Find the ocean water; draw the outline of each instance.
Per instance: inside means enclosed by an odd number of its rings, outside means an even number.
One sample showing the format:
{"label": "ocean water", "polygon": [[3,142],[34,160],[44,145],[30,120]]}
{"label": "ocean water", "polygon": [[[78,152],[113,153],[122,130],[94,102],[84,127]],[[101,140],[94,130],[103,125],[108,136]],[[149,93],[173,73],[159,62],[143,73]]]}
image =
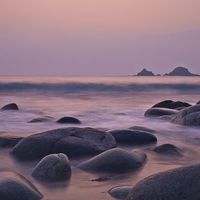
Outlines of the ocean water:
{"label": "ocean water", "polygon": [[[111,188],[120,185],[133,185],[139,180],[151,174],[168,169],[193,163],[200,162],[200,151],[199,142],[193,139],[200,137],[200,132],[198,128],[193,128],[176,125],[164,120],[158,119],[150,119],[144,117],[144,112],[154,104],[160,101],[168,99],[184,101],[193,104],[200,100],[200,77],[130,77],[73,77],[69,78],[59,77],[0,77],[0,106],[13,102],[17,103],[20,108],[20,111],[0,111],[0,133],[3,135],[21,135],[25,136],[36,133],[57,128],[68,127],[71,125],[62,125],[55,122],[58,119],[65,116],[73,116],[79,118],[82,122],[81,127],[90,127],[112,129],[118,129],[127,128],[135,125],[140,126],[145,126],[157,130],[158,144],[169,143],[173,143],[181,148],[185,151],[185,155],[182,159],[164,158],[160,157],[148,151],[145,147],[140,147],[148,154],[148,161],[144,168],[133,174],[126,174],[113,177],[109,180],[104,182],[95,182],[90,180],[99,176],[96,174],[91,174],[80,171],[74,167],[71,181],[53,184],[36,182],[31,176],[31,171],[37,162],[28,162],[22,163],[15,160],[9,154],[10,149],[0,149],[0,156],[1,162],[0,169],[9,169],[14,170],[22,174],[33,182],[36,186],[44,195],[44,200],[72,200],[87,199],[103,200],[112,199],[106,192]],[[55,120],[51,122],[39,123],[28,123],[31,119],[43,116],[52,116]],[[71,161],[73,167],[79,161]],[[133,149],[137,147],[129,147],[129,149]]]}

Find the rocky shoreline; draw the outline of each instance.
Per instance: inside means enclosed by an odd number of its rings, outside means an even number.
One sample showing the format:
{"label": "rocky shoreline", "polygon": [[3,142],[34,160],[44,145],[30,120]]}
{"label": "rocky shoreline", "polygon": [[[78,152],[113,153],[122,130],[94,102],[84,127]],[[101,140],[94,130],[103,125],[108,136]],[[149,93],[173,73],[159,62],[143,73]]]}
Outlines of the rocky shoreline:
{"label": "rocky shoreline", "polygon": [[[0,136],[0,148],[9,148],[10,156],[19,161],[22,165],[27,161],[34,161],[37,163],[33,168],[31,176],[42,184],[48,182],[68,181],[73,177],[73,168],[100,176],[96,181],[106,181],[110,175],[116,175],[136,172],[145,166],[150,160],[147,154],[147,150],[153,154],[163,157],[168,157],[175,158],[184,157],[187,152],[174,144],[167,144],[158,145],[157,131],[147,127],[135,126],[126,129],[114,130],[107,130],[88,127],[88,128],[73,127],[56,129],[31,135],[26,137],[8,136]],[[200,196],[199,190],[199,164],[195,164],[189,166],[183,167],[153,175],[144,179],[134,186],[116,188],[108,192],[112,197],[127,200],[161,200],[178,200],[182,199],[189,200],[199,200]],[[166,100],[155,104],[145,112],[144,116],[153,119],[157,118],[181,125],[199,127],[200,125],[200,104],[192,105],[188,103],[179,101]],[[0,181],[0,199],[9,200],[37,200],[42,199],[44,195],[27,178],[17,172],[2,169]],[[31,120],[31,123],[44,123],[49,121],[53,123],[80,124],[82,121],[71,116],[66,116],[59,119],[55,119],[49,116],[42,116],[39,118]],[[21,109],[17,104],[12,103],[2,107],[1,112],[17,112]],[[81,161],[74,164],[73,160],[78,158]]]}

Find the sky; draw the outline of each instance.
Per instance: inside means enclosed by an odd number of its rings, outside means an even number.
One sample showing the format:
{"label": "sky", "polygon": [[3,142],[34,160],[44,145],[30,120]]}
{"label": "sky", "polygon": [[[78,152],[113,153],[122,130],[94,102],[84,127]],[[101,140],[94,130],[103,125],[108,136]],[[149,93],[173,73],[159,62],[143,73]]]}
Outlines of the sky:
{"label": "sky", "polygon": [[0,0],[0,75],[13,75],[46,76],[50,75],[61,76],[87,76],[126,75],[135,74],[144,67],[157,73],[163,73],[171,71],[175,66],[184,66],[189,68],[193,73],[200,73],[200,58],[199,54],[200,50],[200,0]]}

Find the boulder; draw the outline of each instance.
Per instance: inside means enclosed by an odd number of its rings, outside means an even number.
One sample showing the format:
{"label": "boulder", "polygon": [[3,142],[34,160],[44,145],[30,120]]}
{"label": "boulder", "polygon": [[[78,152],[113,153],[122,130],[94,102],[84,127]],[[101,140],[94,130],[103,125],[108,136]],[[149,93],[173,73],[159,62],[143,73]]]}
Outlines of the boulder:
{"label": "boulder", "polygon": [[151,108],[147,110],[144,115],[146,116],[144,117],[160,117],[168,115],[174,115],[178,113],[178,111],[173,109],[163,108]]}
{"label": "boulder", "polygon": [[81,124],[81,121],[79,119],[72,117],[64,117],[60,118],[58,121],[57,119],[57,123],[68,124]]}
{"label": "boulder", "polygon": [[118,148],[114,148],[114,149],[109,150],[102,153],[88,160],[83,162],[77,166],[79,168],[86,171],[91,172],[113,173],[124,173],[136,170],[142,166],[145,163],[146,159],[146,154],[138,150],[136,150],[132,152],[128,152],[124,150]]}
{"label": "boulder", "polygon": [[8,104],[2,107],[1,110],[19,110],[19,109],[16,103],[11,103],[9,104]]}
{"label": "boulder", "polygon": [[200,101],[199,101],[195,104],[200,104]]}
{"label": "boulder", "polygon": [[37,189],[35,186],[22,176],[13,172],[7,171],[1,171],[0,174],[0,199],[3,200],[37,200],[42,199],[43,196],[42,195]]}
{"label": "boulder", "polygon": [[108,192],[110,196],[116,199],[123,200],[125,200],[127,197],[132,188],[133,187],[128,186],[130,187],[126,186],[121,186],[123,187],[117,187],[111,188]]}
{"label": "boulder", "polygon": [[0,147],[12,147],[16,145],[17,143],[23,139],[23,137],[9,136],[0,136]]}
{"label": "boulder", "polygon": [[45,116],[41,117],[38,117],[33,119],[27,122],[30,123],[39,123],[52,121],[54,118],[49,116]]}
{"label": "boulder", "polygon": [[183,156],[182,152],[183,151],[174,145],[170,144],[164,144],[156,147],[155,147],[153,151],[159,154],[167,155],[172,156]]}
{"label": "boulder", "polygon": [[182,124],[180,125],[195,126],[200,126],[200,104],[198,104],[193,106],[192,106],[184,109],[179,112],[172,120],[173,123]]}
{"label": "boulder", "polygon": [[200,164],[199,164],[191,166],[183,167],[156,174],[146,178],[138,183],[130,192],[127,197],[126,200],[184,200],[199,200],[200,198],[200,189],[199,191],[200,185]]}
{"label": "boulder", "polygon": [[139,131],[143,131],[151,133],[157,132],[155,130],[148,128],[140,126],[133,126],[127,129]]}
{"label": "boulder", "polygon": [[177,109],[179,110],[180,108],[184,109],[183,108],[191,106],[192,105],[185,102],[177,101],[168,100],[164,100],[166,101],[162,101],[152,106],[152,108],[156,108],[157,107],[162,108]]}
{"label": "boulder", "polygon": [[[11,154],[12,153],[16,158],[26,160],[30,160],[42,158],[47,155],[54,153],[66,153],[69,157],[73,157],[74,155],[81,156],[94,155],[115,147],[116,147],[116,143],[115,138],[111,135],[99,130],[92,128],[75,128],[65,128],[52,130],[45,132],[29,136],[20,141],[12,150]],[[78,153],[80,155],[77,155],[77,151]]]}
{"label": "boulder", "polygon": [[145,144],[149,144],[157,142],[157,138],[152,134],[148,132],[144,131],[136,130],[132,130],[126,129],[124,130],[114,130],[109,132],[115,139],[118,142],[116,143],[123,144],[140,145]]}
{"label": "boulder", "polygon": [[32,176],[36,178],[41,180],[52,181],[56,181],[67,180],[70,178],[71,174],[71,168],[68,157],[64,154],[62,153],[58,153],[60,154],[52,154],[45,157],[37,164],[33,171]]}

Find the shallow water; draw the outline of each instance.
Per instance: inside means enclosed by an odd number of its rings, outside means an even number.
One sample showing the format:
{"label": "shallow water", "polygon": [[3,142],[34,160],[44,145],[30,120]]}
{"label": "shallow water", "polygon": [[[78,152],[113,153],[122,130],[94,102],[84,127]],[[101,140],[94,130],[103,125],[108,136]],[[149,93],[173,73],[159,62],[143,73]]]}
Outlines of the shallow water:
{"label": "shallow water", "polygon": [[0,134],[7,135],[21,135],[25,136],[36,133],[56,128],[66,127],[69,125],[61,125],[54,122],[36,123],[32,124],[27,122],[36,117],[47,115],[55,118],[55,122],[58,118],[65,116],[74,116],[78,118],[83,122],[79,127],[91,127],[111,129],[127,128],[135,125],[140,126],[144,126],[157,130],[158,144],[171,143],[176,145],[184,150],[184,157],[178,158],[159,156],[151,152],[148,146],[134,147],[123,147],[129,150],[136,148],[141,148],[148,154],[148,160],[145,166],[140,170],[134,173],[124,174],[116,176],[112,176],[106,181],[100,182],[92,181],[92,179],[99,178],[100,174],[90,174],[76,169],[75,165],[81,161],[75,160],[71,160],[73,171],[70,182],[61,182],[52,184],[42,183],[35,180],[30,176],[33,168],[37,162],[19,162],[13,159],[9,153],[10,149],[0,149],[0,169],[10,169],[19,172],[33,182],[36,186],[44,195],[44,200],[77,200],[81,199],[110,200],[111,198],[106,192],[111,188],[120,185],[133,185],[143,178],[151,174],[180,166],[196,163],[200,162],[200,142],[193,139],[200,137],[200,132],[198,128],[192,128],[176,125],[160,119],[150,119],[144,117],[144,111],[159,101],[167,99],[179,100],[194,104],[200,99],[200,77],[187,78],[173,77],[155,77],[151,78],[131,77],[65,78],[34,78],[12,77],[2,77],[0,80],[0,107],[10,102],[15,102],[20,106],[20,111],[0,111]]}

